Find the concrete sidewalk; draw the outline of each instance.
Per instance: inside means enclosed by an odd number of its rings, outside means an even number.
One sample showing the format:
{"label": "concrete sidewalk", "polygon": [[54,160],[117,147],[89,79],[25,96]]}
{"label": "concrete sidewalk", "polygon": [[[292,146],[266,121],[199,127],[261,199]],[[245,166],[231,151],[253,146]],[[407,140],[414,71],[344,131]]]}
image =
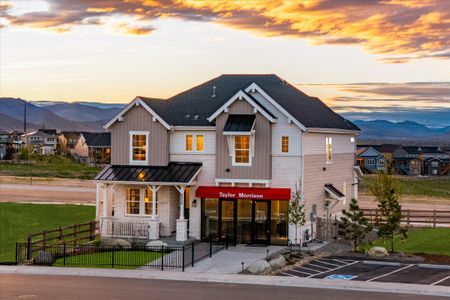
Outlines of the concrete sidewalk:
{"label": "concrete sidewalk", "polygon": [[231,246],[226,250],[222,250],[217,253],[213,254],[211,258],[206,258],[196,262],[194,267],[190,267],[186,269],[186,272],[208,273],[231,274],[236,274],[242,271],[242,261],[244,264],[244,269],[254,262],[266,258],[268,250],[269,255],[285,248],[284,246],[253,247],[242,244],[239,244],[236,246]]}
{"label": "concrete sidewalk", "polygon": [[170,272],[147,270],[128,270],[106,269],[61,268],[55,267],[12,266],[11,266],[0,266],[0,274],[16,274],[68,276],[82,276],[105,277],[145,279],[173,280],[188,281],[242,284],[263,285],[328,289],[378,292],[383,293],[414,294],[435,296],[450,297],[450,287],[411,284],[407,284],[376,282],[361,282],[340,280],[330,281],[332,280],[287,277],[275,276],[261,276],[229,274]]}

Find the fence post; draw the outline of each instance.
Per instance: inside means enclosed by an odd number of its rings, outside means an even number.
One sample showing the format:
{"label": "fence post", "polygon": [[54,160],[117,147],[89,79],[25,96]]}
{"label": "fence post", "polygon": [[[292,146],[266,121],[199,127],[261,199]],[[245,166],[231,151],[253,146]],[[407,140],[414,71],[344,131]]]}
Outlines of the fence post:
{"label": "fence post", "polygon": [[90,225],[90,233],[89,240],[91,241],[95,239],[95,221],[91,221],[89,227]]}
{"label": "fence post", "polygon": [[62,241],[63,237],[62,227],[61,229],[61,227],[57,228],[59,229],[59,241]]}
{"label": "fence post", "polygon": [[335,214],[335,239],[338,240],[339,234],[339,225],[337,220],[337,216]]}
{"label": "fence post", "polygon": [[183,252],[182,250],[183,255],[182,260],[182,270],[184,273],[185,265],[185,245],[183,245],[182,248]]}
{"label": "fence post", "polygon": [[433,228],[436,228],[436,209],[434,209],[433,212]]}
{"label": "fence post", "polygon": [[410,211],[408,208],[407,213],[407,224],[409,227],[410,223]]}
{"label": "fence post", "polygon": [[165,270],[164,269],[164,245],[162,245],[161,248],[161,271]]}
{"label": "fence post", "polygon": [[192,260],[191,262],[191,266],[194,267],[195,254],[194,251],[195,245],[193,242],[192,246],[191,257],[192,255],[191,260]]}
{"label": "fence post", "polygon": [[18,263],[18,244],[16,241],[16,246],[15,250],[16,248],[15,258],[16,266]]}
{"label": "fence post", "polygon": [[63,246],[63,264],[65,267],[66,263],[66,243],[64,243]]}
{"label": "fence post", "polygon": [[27,259],[28,261],[31,260],[32,256],[32,237],[29,235],[27,239]]}
{"label": "fence post", "polygon": [[115,248],[113,248],[112,251],[112,262],[111,263],[113,269],[115,266],[115,261],[114,263],[115,257]]}
{"label": "fence post", "polygon": [[210,239],[209,251],[210,249],[209,254],[210,259],[212,256],[212,236]]}
{"label": "fence post", "polygon": [[46,248],[47,234],[47,233],[48,232],[44,231],[42,233],[42,248],[45,252]]}

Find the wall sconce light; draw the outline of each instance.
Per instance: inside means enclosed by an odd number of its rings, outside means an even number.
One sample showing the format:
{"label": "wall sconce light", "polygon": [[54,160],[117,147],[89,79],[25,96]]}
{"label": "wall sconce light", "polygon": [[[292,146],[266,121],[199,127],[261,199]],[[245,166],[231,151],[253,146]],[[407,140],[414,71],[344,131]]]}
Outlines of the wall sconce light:
{"label": "wall sconce light", "polygon": [[321,170],[326,171],[326,167],[322,167],[324,168]]}
{"label": "wall sconce light", "polygon": [[192,201],[192,207],[196,207],[197,205],[197,199],[194,198]]}
{"label": "wall sconce light", "polygon": [[231,171],[230,168],[226,168],[228,169],[225,169],[225,172],[229,173]]}

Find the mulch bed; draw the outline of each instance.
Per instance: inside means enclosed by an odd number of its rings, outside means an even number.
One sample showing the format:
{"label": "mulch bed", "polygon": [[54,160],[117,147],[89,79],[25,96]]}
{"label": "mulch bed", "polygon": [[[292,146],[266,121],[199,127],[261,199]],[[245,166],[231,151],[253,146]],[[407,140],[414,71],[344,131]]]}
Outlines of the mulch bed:
{"label": "mulch bed", "polygon": [[450,256],[442,255],[438,255],[430,254],[418,253],[420,254],[416,254],[424,259],[423,261],[424,263],[439,264],[446,264],[450,265]]}

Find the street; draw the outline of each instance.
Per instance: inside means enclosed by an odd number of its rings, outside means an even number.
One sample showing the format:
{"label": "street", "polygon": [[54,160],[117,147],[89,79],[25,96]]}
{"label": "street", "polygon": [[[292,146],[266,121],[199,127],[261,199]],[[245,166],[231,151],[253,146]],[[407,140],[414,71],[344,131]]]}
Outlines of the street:
{"label": "street", "polygon": [[85,300],[94,299],[98,300],[107,299],[181,299],[185,300],[196,299],[232,300],[241,299],[256,299],[260,300],[269,299],[290,299],[325,300],[329,299],[336,300],[342,299],[349,300],[377,300],[381,299],[386,300],[394,299],[399,300],[406,299],[411,300],[444,299],[444,297],[402,294],[395,294],[359,291],[324,289],[300,288],[290,287],[200,282],[145,279],[69,276],[6,274],[0,274],[0,299],[68,299]]}

